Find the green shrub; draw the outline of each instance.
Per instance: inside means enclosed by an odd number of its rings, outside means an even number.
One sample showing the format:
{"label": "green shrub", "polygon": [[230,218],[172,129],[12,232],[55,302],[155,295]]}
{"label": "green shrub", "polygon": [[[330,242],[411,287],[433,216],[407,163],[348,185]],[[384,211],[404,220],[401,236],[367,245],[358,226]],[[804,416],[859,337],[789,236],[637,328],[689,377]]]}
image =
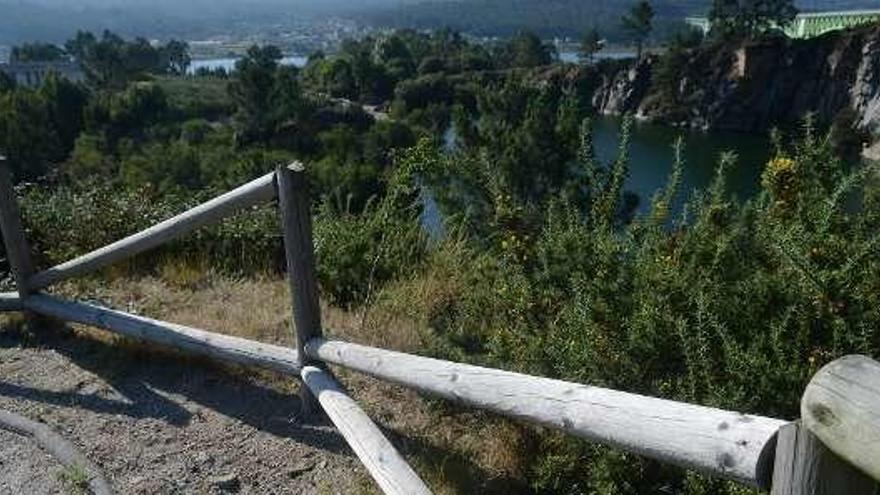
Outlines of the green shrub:
{"label": "green shrub", "polygon": [[[880,214],[874,170],[864,169],[850,175],[833,153],[830,138],[818,135],[807,125],[802,137],[791,146],[781,146],[764,174],[763,193],[743,204],[728,197],[725,178],[735,164],[736,156],[722,155],[714,185],[692,197],[682,218],[669,219],[669,208],[678,193],[681,169],[680,157],[668,187],[654,197],[652,213],[632,221],[626,212],[621,178],[626,176],[626,148],[610,167],[595,163],[588,138],[582,154],[583,180],[577,195],[557,195],[535,202],[524,201],[501,181],[490,181],[485,173],[461,171],[461,166],[491,169],[492,158],[477,160],[435,158],[448,178],[432,182],[437,189],[470,179],[483,184],[465,184],[473,204],[483,204],[484,215],[467,217],[466,249],[473,254],[460,257],[466,283],[449,283],[457,291],[425,306],[434,333],[444,340],[435,350],[451,357],[563,379],[733,410],[784,418],[797,417],[800,395],[811,376],[825,363],[850,352],[880,356],[880,237],[875,227]],[[544,493],[743,493],[743,488],[576,440],[545,433],[541,438],[529,478],[535,491]],[[462,238],[448,240],[461,250]],[[433,277],[442,271],[426,268]]]}
{"label": "green shrub", "polygon": [[[21,199],[21,207],[27,233],[33,252],[39,253],[38,263],[42,266],[54,265],[111,243],[156,224],[210,198],[209,191],[196,195],[179,196],[172,194],[157,196],[145,190],[125,191],[104,183],[95,182],[81,187],[64,186],[52,188],[34,186],[27,190]],[[124,265],[132,270],[142,272],[154,272],[160,261],[170,258],[181,260],[210,259],[212,268],[234,274],[261,272],[278,269],[284,265],[278,216],[274,207],[266,205],[243,212],[217,225],[201,229],[152,251],[141,255]]]}
{"label": "green shrub", "polygon": [[339,305],[369,304],[376,290],[384,283],[415,271],[426,250],[426,236],[419,222],[420,206],[414,182],[424,148],[417,147],[396,159],[397,165],[386,185],[386,194],[371,201],[357,214],[351,212],[347,203],[340,206],[329,196],[320,207],[315,218],[315,241],[318,260],[318,277],[326,298]]}

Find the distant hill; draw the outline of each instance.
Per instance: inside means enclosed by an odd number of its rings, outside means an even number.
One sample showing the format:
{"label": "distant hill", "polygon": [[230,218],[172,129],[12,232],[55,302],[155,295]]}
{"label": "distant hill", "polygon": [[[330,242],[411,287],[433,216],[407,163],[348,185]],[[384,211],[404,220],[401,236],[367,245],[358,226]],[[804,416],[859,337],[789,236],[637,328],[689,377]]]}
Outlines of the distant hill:
{"label": "distant hill", "polygon": [[[364,13],[366,20],[376,26],[395,27],[432,28],[443,26],[481,36],[507,36],[523,29],[534,31],[545,37],[576,37],[592,26],[596,27],[608,38],[614,40],[622,37],[619,26],[621,17],[636,0],[436,0],[384,9],[373,9]],[[662,37],[681,27],[684,17],[691,15],[705,15],[711,6],[712,0],[653,0],[653,4],[657,12],[656,35]],[[880,8],[877,0],[800,0],[797,6],[804,11],[827,10],[843,10],[859,8]]]}

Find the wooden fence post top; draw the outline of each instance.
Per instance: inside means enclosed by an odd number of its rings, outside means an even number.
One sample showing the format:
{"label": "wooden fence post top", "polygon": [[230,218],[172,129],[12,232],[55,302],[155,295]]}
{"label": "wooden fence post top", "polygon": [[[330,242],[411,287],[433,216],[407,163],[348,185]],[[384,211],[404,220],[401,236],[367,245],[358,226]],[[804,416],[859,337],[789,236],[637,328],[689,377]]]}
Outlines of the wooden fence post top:
{"label": "wooden fence post top", "polygon": [[827,448],[876,480],[880,480],[880,363],[865,356],[853,355],[841,358],[823,367],[813,378],[806,390],[801,403],[801,413],[804,425],[823,442]]}

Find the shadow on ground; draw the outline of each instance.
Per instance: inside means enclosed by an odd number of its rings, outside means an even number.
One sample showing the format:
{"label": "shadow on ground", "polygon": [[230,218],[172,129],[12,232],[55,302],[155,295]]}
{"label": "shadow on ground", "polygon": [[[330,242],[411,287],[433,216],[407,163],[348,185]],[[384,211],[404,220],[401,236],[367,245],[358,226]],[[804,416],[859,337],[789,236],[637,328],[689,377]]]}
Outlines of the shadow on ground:
{"label": "shadow on ground", "polygon": [[[116,345],[78,336],[71,329],[56,322],[41,322],[32,326],[32,332],[22,326],[0,330],[0,348],[15,348],[23,345],[52,349],[65,357],[77,366],[98,376],[126,400],[114,400],[76,391],[58,391],[44,390],[0,381],[0,395],[59,406],[80,408],[98,413],[123,415],[138,419],[155,418],[176,426],[186,426],[192,419],[193,413],[166,396],[179,395],[191,402],[237,420],[259,430],[315,447],[336,452],[349,452],[344,440],[338,435],[299,421],[300,402],[295,393],[282,393],[256,379],[201,360],[159,351],[144,351],[125,344]],[[319,425],[326,425],[326,420],[321,419]]]}

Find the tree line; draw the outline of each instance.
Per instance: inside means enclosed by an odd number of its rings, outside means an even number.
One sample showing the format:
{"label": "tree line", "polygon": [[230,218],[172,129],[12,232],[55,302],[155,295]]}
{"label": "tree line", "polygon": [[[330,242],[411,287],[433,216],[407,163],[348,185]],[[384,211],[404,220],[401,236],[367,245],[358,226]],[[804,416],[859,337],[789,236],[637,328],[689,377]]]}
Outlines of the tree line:
{"label": "tree line", "polygon": [[[796,18],[798,11],[793,0],[714,0],[708,15],[710,30],[706,39],[713,42],[734,43],[779,33]],[[651,1],[641,0],[633,5],[620,21],[620,28],[626,39],[636,46],[636,59],[641,59],[644,46],[655,30],[656,11]],[[591,63],[596,55],[602,48],[602,36],[595,26],[583,32],[579,49],[581,60]],[[680,27],[669,36],[673,45],[693,45],[702,41],[702,34],[691,27]]]}

